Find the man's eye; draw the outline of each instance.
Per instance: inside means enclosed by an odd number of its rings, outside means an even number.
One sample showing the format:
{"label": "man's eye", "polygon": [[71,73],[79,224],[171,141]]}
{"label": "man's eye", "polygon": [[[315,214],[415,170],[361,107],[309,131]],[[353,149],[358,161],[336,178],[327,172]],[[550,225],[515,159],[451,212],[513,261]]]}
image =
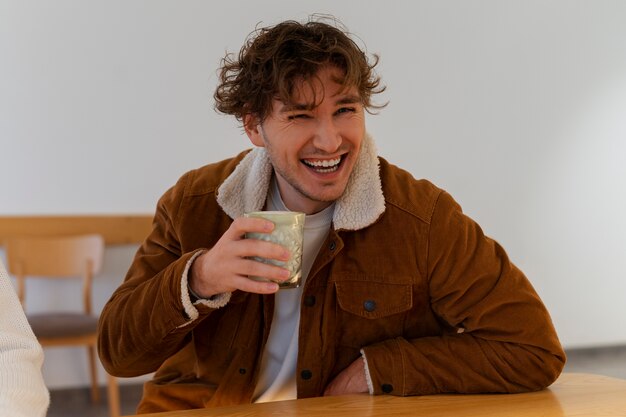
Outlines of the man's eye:
{"label": "man's eye", "polygon": [[305,119],[309,118],[309,115],[307,114],[293,114],[288,116],[288,120]]}
{"label": "man's eye", "polygon": [[347,113],[351,113],[356,111],[357,110],[353,107],[343,107],[345,108],[341,108],[336,111],[337,114]]}

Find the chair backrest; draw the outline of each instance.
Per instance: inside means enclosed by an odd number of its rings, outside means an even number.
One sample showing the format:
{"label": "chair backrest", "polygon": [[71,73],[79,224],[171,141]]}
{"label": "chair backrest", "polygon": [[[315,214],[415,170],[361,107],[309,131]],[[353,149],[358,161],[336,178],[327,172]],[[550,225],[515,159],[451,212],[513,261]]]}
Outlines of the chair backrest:
{"label": "chair backrest", "polygon": [[104,247],[104,240],[102,236],[96,234],[84,235],[49,237],[13,237],[6,240],[5,244],[8,271],[17,278],[18,290],[18,296],[23,305],[25,298],[25,288],[24,281],[27,276],[34,276],[42,278],[60,278],[83,277],[83,301],[86,313],[91,313],[91,282],[94,275],[100,272],[103,263]]}

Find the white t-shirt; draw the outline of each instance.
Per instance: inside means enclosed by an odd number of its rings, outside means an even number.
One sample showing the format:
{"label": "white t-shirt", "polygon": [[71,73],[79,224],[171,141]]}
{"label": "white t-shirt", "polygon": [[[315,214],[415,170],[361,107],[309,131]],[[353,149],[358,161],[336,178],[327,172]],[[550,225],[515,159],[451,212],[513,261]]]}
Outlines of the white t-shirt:
{"label": "white t-shirt", "polygon": [[[298,342],[301,296],[306,278],[317,255],[330,230],[334,208],[334,204],[320,212],[305,217],[303,254],[302,263],[302,283],[300,287],[292,289],[280,289],[275,296],[275,305],[272,325],[261,363],[260,376],[252,400],[257,403],[293,399],[297,398],[296,379],[296,371],[298,351]],[[266,202],[267,210],[288,211],[282,200],[275,180],[273,180]]]}

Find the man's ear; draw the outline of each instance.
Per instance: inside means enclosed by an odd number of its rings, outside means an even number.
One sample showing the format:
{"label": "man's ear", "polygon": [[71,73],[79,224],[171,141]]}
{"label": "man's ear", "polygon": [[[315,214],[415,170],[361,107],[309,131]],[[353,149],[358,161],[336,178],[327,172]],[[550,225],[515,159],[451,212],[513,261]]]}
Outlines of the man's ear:
{"label": "man's ear", "polygon": [[255,116],[250,114],[246,114],[243,119],[243,125],[246,133],[253,145],[260,147],[264,147],[264,143],[261,125],[259,119]]}

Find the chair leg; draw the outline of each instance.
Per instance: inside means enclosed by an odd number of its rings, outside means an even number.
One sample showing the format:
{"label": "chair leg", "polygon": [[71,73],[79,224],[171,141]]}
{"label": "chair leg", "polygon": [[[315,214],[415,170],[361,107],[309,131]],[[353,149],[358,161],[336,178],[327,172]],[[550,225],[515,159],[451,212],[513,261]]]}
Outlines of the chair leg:
{"label": "chair leg", "polygon": [[117,380],[115,377],[107,373],[108,385],[108,401],[109,411],[110,417],[119,417],[121,412],[120,407],[119,386],[118,388]]}
{"label": "chair leg", "polygon": [[86,349],[88,349],[89,364],[91,381],[91,394],[92,402],[96,403],[100,401],[100,396],[97,377],[96,358],[96,350],[95,346],[90,346]]}

